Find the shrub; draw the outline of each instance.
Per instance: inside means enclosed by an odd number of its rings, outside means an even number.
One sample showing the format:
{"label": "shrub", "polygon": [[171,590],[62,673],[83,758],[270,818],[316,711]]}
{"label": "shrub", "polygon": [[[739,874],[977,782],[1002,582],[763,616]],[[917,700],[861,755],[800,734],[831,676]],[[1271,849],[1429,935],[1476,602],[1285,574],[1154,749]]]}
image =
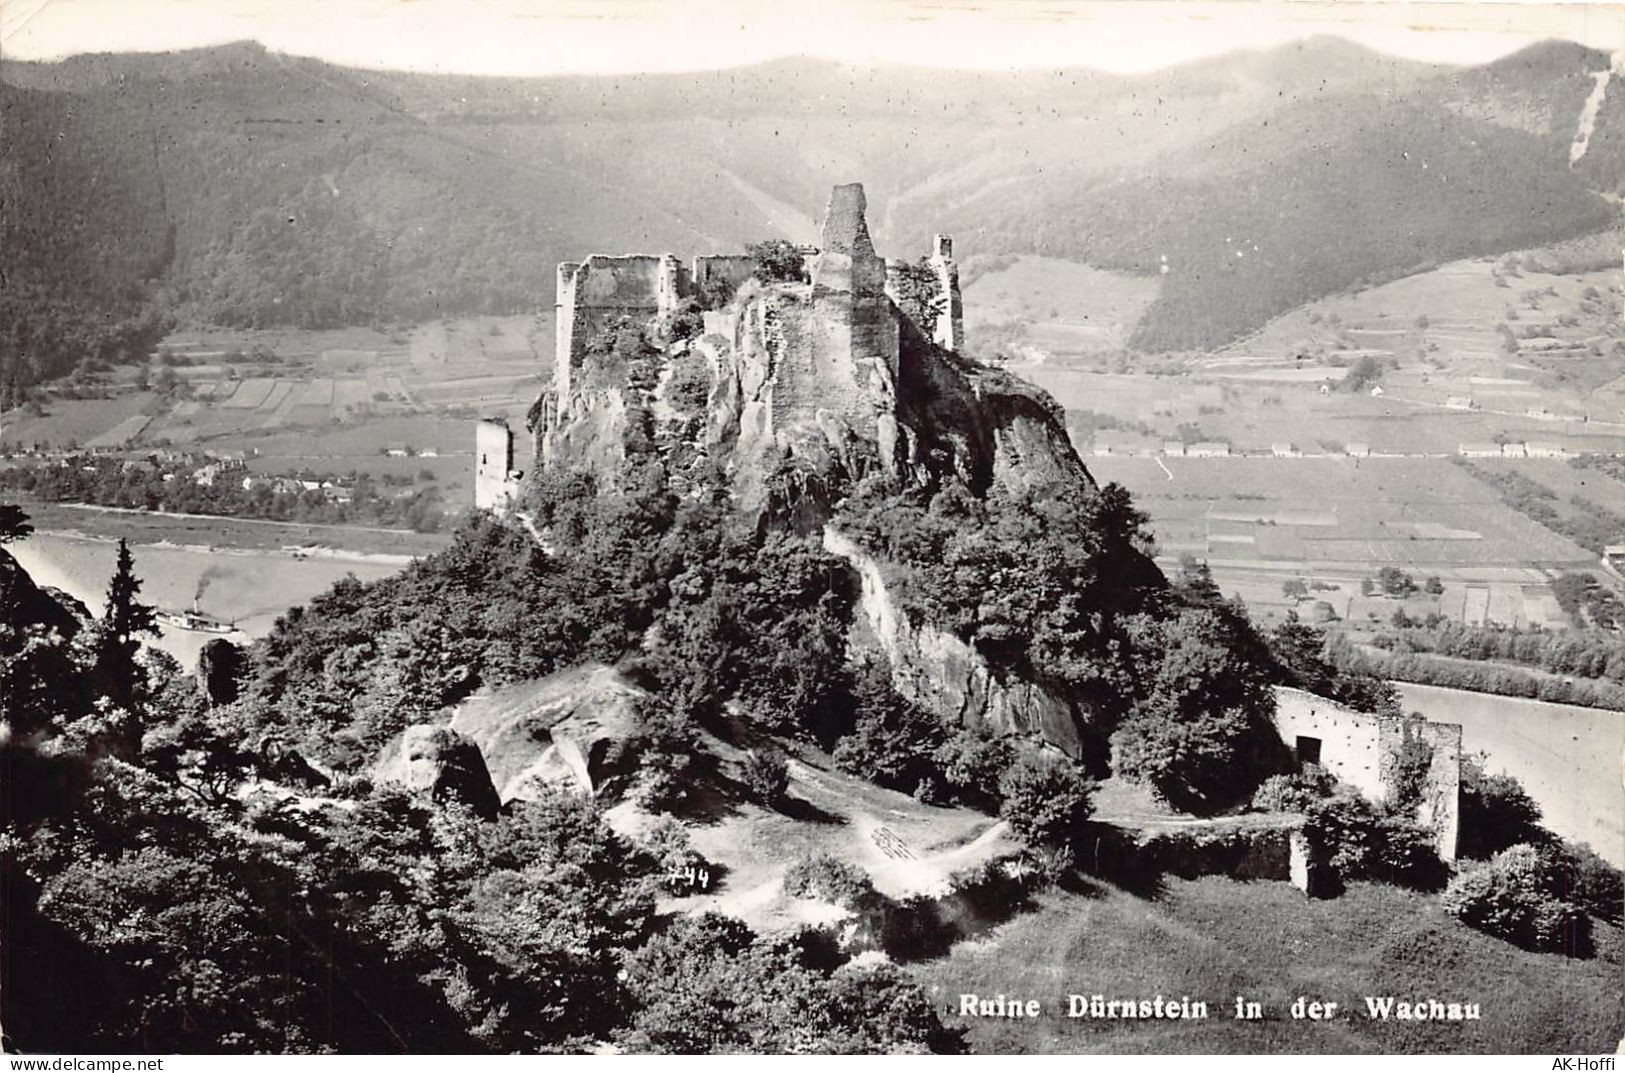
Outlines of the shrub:
{"label": "shrub", "polygon": [[1002,799],[1000,814],[1019,838],[1029,846],[1066,847],[1092,814],[1093,784],[1069,761],[1027,756],[1019,760],[1006,771],[999,782]]}
{"label": "shrub", "polygon": [[1467,925],[1530,950],[1560,952],[1579,957],[1590,953],[1589,917],[1562,897],[1564,862],[1549,850],[1522,843],[1499,852],[1493,859],[1461,873],[1450,883],[1441,900],[1443,910]]}
{"label": "shrub", "polygon": [[827,854],[818,853],[805,857],[791,865],[786,871],[783,883],[785,892],[791,896],[823,900],[850,909],[858,909],[874,899],[876,894],[867,874],[860,868]]}
{"label": "shrub", "polygon": [[1183,811],[1211,813],[1249,788],[1247,768],[1243,761],[1248,752],[1252,729],[1246,713],[1234,707],[1214,712],[1199,712],[1188,715],[1166,714],[1155,710],[1137,712],[1122,724],[1111,738],[1114,773],[1152,786],[1166,802]]}
{"label": "shrub", "polygon": [[763,282],[806,282],[806,272],[803,258],[795,244],[783,239],[773,239],[747,246],[747,253],[753,257],[756,263],[753,275]]}
{"label": "shrub", "polygon": [[692,848],[687,830],[676,820],[668,817],[656,823],[645,836],[645,847],[655,862],[655,875],[662,888],[670,895],[683,895],[706,891],[709,887],[712,866],[700,853]]}
{"label": "shrub", "polygon": [[1341,792],[1309,806],[1304,831],[1315,857],[1330,866],[1341,880],[1367,879],[1425,890],[1439,889],[1446,872],[1434,848],[1432,831],[1401,813],[1382,813],[1357,793]]}
{"label": "shrub", "polygon": [[1596,854],[1586,843],[1565,843],[1558,853],[1567,872],[1562,888],[1573,902],[1597,917],[1619,924],[1625,909],[1625,874]]}
{"label": "shrub", "polygon": [[772,747],[749,751],[742,768],[742,778],[745,786],[752,799],[766,806],[775,807],[786,798],[789,780],[788,761],[782,753]]}
{"label": "shrub", "polygon": [[994,737],[980,729],[960,729],[935,751],[935,761],[959,800],[971,806],[996,812],[1001,800],[1000,781],[1012,762],[1013,750],[1008,740]]}
{"label": "shrub", "polygon": [[1550,842],[1552,837],[1540,824],[1541,810],[1514,777],[1504,774],[1487,774],[1483,768],[1483,757],[1462,757],[1461,765],[1459,817],[1459,856],[1473,859],[1487,859],[1516,844],[1542,844]]}
{"label": "shrub", "polygon": [[1300,773],[1272,775],[1259,786],[1252,800],[1254,810],[1270,812],[1303,812],[1334,793],[1337,786],[1336,779],[1317,765],[1308,765]]}

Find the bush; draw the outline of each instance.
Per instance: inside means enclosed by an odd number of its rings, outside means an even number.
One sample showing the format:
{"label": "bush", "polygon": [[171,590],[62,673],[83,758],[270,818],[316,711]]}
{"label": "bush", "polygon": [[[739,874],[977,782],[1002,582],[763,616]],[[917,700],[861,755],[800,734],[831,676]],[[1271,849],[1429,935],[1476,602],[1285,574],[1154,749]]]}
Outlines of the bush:
{"label": "bush", "polygon": [[820,853],[805,857],[790,866],[786,871],[783,883],[785,892],[794,897],[811,898],[825,901],[850,909],[859,909],[876,898],[876,894],[867,874],[862,869],[827,854]]}
{"label": "bush", "polygon": [[1599,918],[1619,924],[1625,909],[1625,874],[1600,857],[1585,843],[1566,843],[1558,853],[1567,872],[1562,888],[1573,902]]}
{"label": "bush", "polygon": [[1252,729],[1246,713],[1233,707],[1215,712],[1200,712],[1186,716],[1169,715],[1154,711],[1140,711],[1125,721],[1111,737],[1114,774],[1148,784],[1174,808],[1208,815],[1250,788],[1248,769],[1243,761],[1248,754]]}
{"label": "bush", "polygon": [[1435,851],[1432,832],[1404,814],[1379,811],[1357,793],[1342,792],[1309,806],[1304,831],[1315,857],[1330,866],[1342,881],[1365,879],[1424,890],[1436,890],[1442,885],[1446,872]]}
{"label": "bush", "polygon": [[1252,800],[1252,806],[1255,810],[1269,812],[1305,812],[1318,802],[1331,796],[1337,788],[1336,779],[1317,765],[1308,765],[1301,773],[1271,775],[1259,787]]}
{"label": "bush", "polygon": [[749,751],[742,768],[742,778],[747,791],[753,800],[770,807],[775,807],[783,802],[787,794],[789,778],[788,761],[782,753],[772,747]]}
{"label": "bush", "polygon": [[1007,740],[994,737],[980,729],[961,729],[935,750],[935,761],[957,798],[964,803],[988,811],[997,811],[1001,801],[1000,782],[1013,760],[1013,749]]}
{"label": "bush", "polygon": [[1564,862],[1549,850],[1522,843],[1504,850],[1487,862],[1462,873],[1450,883],[1441,900],[1443,910],[1467,925],[1530,950],[1561,952],[1575,957],[1591,953],[1589,919],[1580,909],[1563,898]]}
{"label": "bush", "polygon": [[1547,844],[1553,837],[1540,825],[1541,811],[1516,778],[1505,774],[1488,774],[1483,770],[1483,756],[1461,758],[1458,853],[1461,857],[1480,860],[1488,859],[1503,850],[1518,844]]}
{"label": "bush", "polygon": [[1069,761],[1027,756],[1019,760],[1006,771],[999,782],[1002,799],[1000,814],[1019,838],[1030,847],[1067,847],[1092,814],[1093,784]]}
{"label": "bush", "polygon": [[668,817],[656,823],[645,836],[645,847],[655,862],[655,875],[662,888],[671,895],[686,895],[709,890],[712,866],[700,853],[692,848],[688,833],[681,823]]}
{"label": "bush", "polygon": [[747,253],[754,258],[756,265],[753,273],[758,280],[769,283],[778,282],[806,283],[806,272],[803,258],[795,244],[783,239],[773,239],[747,246]]}

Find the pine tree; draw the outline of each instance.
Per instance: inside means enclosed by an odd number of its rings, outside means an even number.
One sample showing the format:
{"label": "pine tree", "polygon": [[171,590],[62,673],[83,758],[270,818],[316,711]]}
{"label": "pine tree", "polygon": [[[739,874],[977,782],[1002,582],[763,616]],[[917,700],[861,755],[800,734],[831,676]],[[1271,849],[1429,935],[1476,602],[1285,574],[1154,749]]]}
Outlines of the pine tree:
{"label": "pine tree", "polygon": [[157,636],[158,630],[153,607],[137,600],[142,583],[133,573],[133,559],[126,540],[120,538],[115,571],[108,587],[105,613],[99,626],[97,640],[97,667],[110,699],[132,713],[142,674],[135,660],[139,645],[138,634]]}

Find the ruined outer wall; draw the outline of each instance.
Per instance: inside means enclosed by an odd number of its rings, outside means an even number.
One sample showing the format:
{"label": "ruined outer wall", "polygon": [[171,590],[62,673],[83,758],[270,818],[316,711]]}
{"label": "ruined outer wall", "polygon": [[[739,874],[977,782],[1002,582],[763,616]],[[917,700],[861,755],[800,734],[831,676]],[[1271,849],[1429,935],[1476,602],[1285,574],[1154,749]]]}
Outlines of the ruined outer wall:
{"label": "ruined outer wall", "polygon": [[1388,717],[1383,719],[1381,732],[1384,786],[1392,786],[1400,750],[1407,739],[1418,738],[1432,747],[1432,759],[1426,778],[1418,814],[1419,821],[1434,828],[1436,836],[1436,846],[1442,859],[1449,861],[1455,858],[1459,832],[1460,767],[1462,726]]}
{"label": "ruined outer wall", "polygon": [[693,258],[690,274],[693,288],[698,291],[719,280],[724,282],[734,291],[747,280],[753,277],[756,266],[756,259],[749,255],[713,255]]}
{"label": "ruined outer wall", "polygon": [[604,327],[623,317],[646,319],[673,308],[688,286],[688,273],[674,257],[645,255],[617,256],[592,255],[584,263],[560,263],[557,282],[555,360],[555,390],[562,399],[569,396],[573,371],[579,367],[587,344]]}
{"label": "ruined outer wall", "polygon": [[506,507],[513,488],[511,477],[513,470],[513,435],[506,422],[499,419],[486,419],[479,422],[476,431],[476,460],[474,494],[474,501],[476,509],[501,510]]}
{"label": "ruined outer wall", "polygon": [[1284,744],[1294,749],[1298,735],[1316,738],[1322,742],[1320,766],[1374,802],[1380,802],[1385,795],[1381,746],[1381,724],[1377,717],[1358,712],[1321,697],[1295,689],[1277,688],[1275,692],[1276,706],[1273,721]]}
{"label": "ruined outer wall", "polygon": [[1274,723],[1285,745],[1293,748],[1299,735],[1321,739],[1321,766],[1374,803],[1386,802],[1394,788],[1398,757],[1407,739],[1419,738],[1432,746],[1432,757],[1417,818],[1435,832],[1435,846],[1442,860],[1455,860],[1459,829],[1459,796],[1462,729],[1459,725],[1362,713],[1301,690],[1276,687]]}

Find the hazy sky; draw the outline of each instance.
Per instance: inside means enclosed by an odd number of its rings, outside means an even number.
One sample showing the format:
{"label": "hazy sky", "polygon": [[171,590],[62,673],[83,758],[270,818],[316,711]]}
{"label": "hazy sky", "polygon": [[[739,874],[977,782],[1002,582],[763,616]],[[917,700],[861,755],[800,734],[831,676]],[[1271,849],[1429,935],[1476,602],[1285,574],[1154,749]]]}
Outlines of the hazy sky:
{"label": "hazy sky", "polygon": [[1625,49],[1625,5],[1589,3],[1384,3],[1367,0],[1275,2],[1083,2],[1079,0],[984,0],[980,3],[930,0],[0,0],[0,48],[12,58],[52,58],[85,51],[161,50],[253,38],[276,50],[360,66],[503,74],[693,69],[737,65],[795,53],[851,61],[982,68],[1092,66],[1121,72],[1146,70],[1236,48],[1264,47],[1317,33],[1333,33],[1397,55],[1446,62],[1482,62],[1545,37],[1563,37],[1610,50]]}

